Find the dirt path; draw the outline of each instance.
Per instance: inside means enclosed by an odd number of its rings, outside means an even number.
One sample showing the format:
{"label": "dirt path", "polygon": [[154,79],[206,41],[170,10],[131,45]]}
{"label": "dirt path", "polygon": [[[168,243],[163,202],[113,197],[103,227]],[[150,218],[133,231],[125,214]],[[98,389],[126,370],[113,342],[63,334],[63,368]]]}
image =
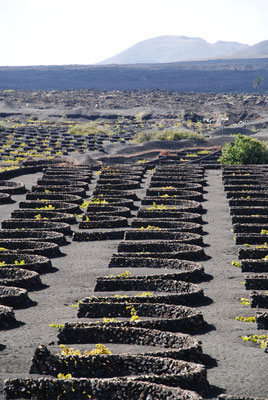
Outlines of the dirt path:
{"label": "dirt path", "polygon": [[249,297],[249,292],[239,283],[245,279],[240,269],[230,265],[230,261],[238,259],[238,247],[234,243],[233,238],[234,234],[230,231],[232,227],[229,211],[229,207],[220,177],[221,171],[207,170],[207,183],[204,206],[207,212],[202,218],[206,223],[203,230],[208,233],[204,238],[204,242],[210,246],[206,248],[206,254],[212,258],[203,264],[207,273],[213,276],[212,281],[201,284],[206,296],[213,300],[212,304],[202,308],[204,319],[217,329],[199,337],[203,344],[203,351],[215,359],[218,365],[208,370],[208,379],[211,385],[225,389],[227,394],[261,397],[268,397],[267,372],[267,354],[261,349],[242,341],[241,336],[251,334],[262,334],[255,328],[255,324],[235,321],[235,316],[249,316],[254,315],[254,310],[240,304],[240,297]]}

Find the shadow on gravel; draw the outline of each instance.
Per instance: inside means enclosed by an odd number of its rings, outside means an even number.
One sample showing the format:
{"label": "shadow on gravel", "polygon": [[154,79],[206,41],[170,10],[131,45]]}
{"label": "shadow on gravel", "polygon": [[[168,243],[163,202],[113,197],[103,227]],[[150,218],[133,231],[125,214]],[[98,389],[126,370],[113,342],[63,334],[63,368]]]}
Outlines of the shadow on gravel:
{"label": "shadow on gravel", "polygon": [[226,390],[222,388],[212,385],[211,386],[211,390],[206,395],[204,398],[205,399],[217,399],[219,395],[225,393]]}
{"label": "shadow on gravel", "polygon": [[49,288],[49,285],[42,283],[39,287],[35,288],[30,288],[29,287],[28,292],[34,292],[43,290]]}
{"label": "shadow on gravel", "polygon": [[207,306],[212,304],[213,302],[214,301],[210,298],[206,296],[204,296],[204,298],[200,301],[199,301],[198,305],[195,305],[198,307]]}
{"label": "shadow on gravel", "polygon": [[59,270],[59,269],[53,266],[51,266],[48,271],[44,272],[45,273],[40,273],[40,275],[42,275],[58,272]]}
{"label": "shadow on gravel", "polygon": [[[11,330],[14,329],[18,328],[25,325],[25,323],[21,321],[17,321],[15,322],[7,328],[5,330],[4,328],[0,330],[0,332],[6,332]],[[0,345],[0,351],[5,349],[6,346],[1,344]]]}
{"label": "shadow on gravel", "polygon": [[205,273],[202,277],[202,281],[200,281],[200,283],[206,281],[204,282],[208,282],[214,279],[213,275]]}
{"label": "shadow on gravel", "polygon": [[[216,330],[215,326],[210,324],[206,323],[206,325],[201,329],[196,332],[191,333],[193,336],[198,335],[204,335],[212,331],[215,331]],[[207,357],[209,357],[208,355]]]}
{"label": "shadow on gravel", "polygon": [[6,345],[0,344],[0,351],[3,351],[6,347]]}
{"label": "shadow on gravel", "polygon": [[211,369],[217,367],[218,365],[218,364],[217,360],[212,357],[211,356],[207,354],[203,354],[202,358],[203,362],[203,363],[206,367],[207,369]]}
{"label": "shadow on gravel", "polygon": [[23,309],[26,309],[32,307],[37,306],[38,303],[37,302],[30,299],[27,303],[28,304],[20,305],[22,306],[17,306],[16,305],[15,310]]}

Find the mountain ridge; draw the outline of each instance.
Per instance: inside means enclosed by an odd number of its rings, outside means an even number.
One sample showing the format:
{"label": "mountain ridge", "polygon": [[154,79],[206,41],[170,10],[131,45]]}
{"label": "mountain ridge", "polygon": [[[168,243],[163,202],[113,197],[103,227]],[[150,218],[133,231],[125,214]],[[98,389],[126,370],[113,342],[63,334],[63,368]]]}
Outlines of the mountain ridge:
{"label": "mountain ridge", "polygon": [[101,61],[96,65],[123,64],[145,64],[166,63],[186,61],[193,61],[214,59],[221,58],[249,58],[268,57],[268,40],[256,44],[252,46],[237,42],[222,41],[220,40],[214,43],[210,43],[199,37],[190,37],[179,35],[164,35],[141,41],[110,58]]}

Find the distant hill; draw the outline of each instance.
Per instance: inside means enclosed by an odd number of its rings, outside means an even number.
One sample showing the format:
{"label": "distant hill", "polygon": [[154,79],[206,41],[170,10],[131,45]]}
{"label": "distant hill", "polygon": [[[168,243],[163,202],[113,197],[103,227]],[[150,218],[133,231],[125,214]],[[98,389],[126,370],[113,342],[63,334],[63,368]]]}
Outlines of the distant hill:
{"label": "distant hill", "polygon": [[241,50],[237,52],[232,55],[233,58],[263,58],[268,57],[268,40],[265,40],[249,47]]}
{"label": "distant hill", "polygon": [[209,43],[205,40],[197,37],[175,36],[166,35],[142,41],[114,56],[99,63],[100,64],[126,64],[149,63],[165,63],[204,59],[228,57],[234,53],[242,51],[246,51],[251,47],[248,45],[235,42],[229,42],[219,41],[214,44]]}
{"label": "distant hill", "polygon": [[[81,89],[114,90],[157,89],[172,90],[184,92],[219,92],[268,93],[268,58],[254,58],[232,60],[224,59],[188,62],[153,64],[117,65],[87,65],[44,66],[12,67],[0,67],[0,90],[10,89],[19,90],[64,90]],[[253,85],[253,81],[259,76],[263,77],[263,83],[256,89]]]}

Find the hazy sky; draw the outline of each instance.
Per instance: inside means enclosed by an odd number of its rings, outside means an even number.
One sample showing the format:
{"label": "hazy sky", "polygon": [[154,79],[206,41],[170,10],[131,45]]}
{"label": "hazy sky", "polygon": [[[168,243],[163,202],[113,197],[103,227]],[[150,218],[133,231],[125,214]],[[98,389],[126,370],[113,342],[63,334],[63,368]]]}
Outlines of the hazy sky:
{"label": "hazy sky", "polygon": [[110,57],[143,40],[162,35],[171,35],[198,36],[212,43],[220,40],[246,43],[251,45],[264,40],[268,40],[268,0],[0,0],[0,65],[12,65],[89,64],[96,63]]}

